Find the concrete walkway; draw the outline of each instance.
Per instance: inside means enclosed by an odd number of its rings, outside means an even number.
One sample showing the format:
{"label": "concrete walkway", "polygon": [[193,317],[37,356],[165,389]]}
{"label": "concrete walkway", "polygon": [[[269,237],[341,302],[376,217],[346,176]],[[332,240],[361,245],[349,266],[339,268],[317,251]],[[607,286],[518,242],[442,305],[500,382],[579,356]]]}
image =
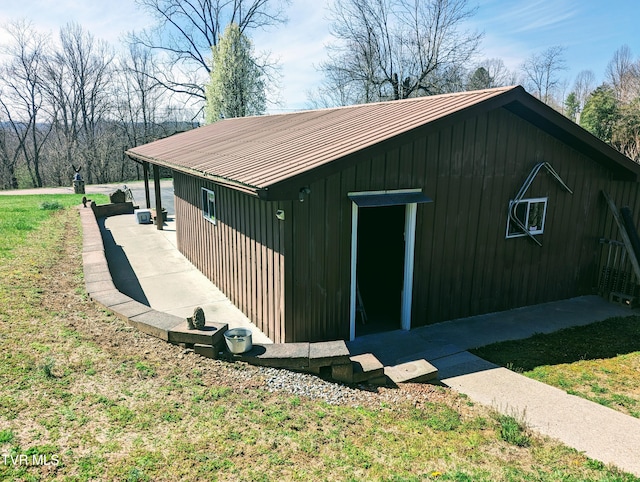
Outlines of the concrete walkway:
{"label": "concrete walkway", "polygon": [[469,396],[471,400],[493,408],[499,412],[524,420],[531,429],[558,440],[596,460],[615,466],[640,477],[640,420],[578,397],[490,363],[471,354],[465,350],[499,341],[526,338],[536,333],[549,333],[563,328],[584,325],[616,316],[628,316],[638,311],[608,302],[598,296],[585,296],[577,298],[451,321],[414,329],[409,332],[399,330],[380,335],[371,335],[359,338],[348,344],[351,353],[372,353],[387,366],[422,358],[427,360],[438,369],[441,382],[454,389]]}
{"label": "concrete walkway", "polygon": [[436,360],[435,365],[446,374],[442,382],[477,402],[494,408],[499,412],[525,421],[528,427],[542,434],[558,440],[568,446],[585,453],[589,457],[607,464],[612,464],[627,472],[640,476],[640,420],[578,397],[570,395],[561,390],[525,377],[507,369],[493,365],[466,352]]}
{"label": "concrete walkway", "polygon": [[174,218],[170,216],[160,232],[153,224],[138,224],[134,214],[124,214],[100,219],[99,223],[106,255],[114,284],[120,291],[133,299],[150,307],[157,311],[177,316],[184,319],[192,315],[195,307],[199,306],[203,308],[206,319],[227,323],[229,328],[242,327],[251,329],[253,343],[269,344],[273,342],[262,332],[205,276],[178,251]]}

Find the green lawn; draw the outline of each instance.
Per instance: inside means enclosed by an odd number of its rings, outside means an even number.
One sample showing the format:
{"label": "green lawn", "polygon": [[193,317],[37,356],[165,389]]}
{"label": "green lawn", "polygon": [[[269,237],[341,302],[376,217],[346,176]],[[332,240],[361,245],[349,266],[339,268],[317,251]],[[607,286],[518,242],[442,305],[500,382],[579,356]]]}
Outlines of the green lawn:
{"label": "green lawn", "polygon": [[[94,305],[84,294],[81,266],[81,238],[79,217],[75,209],[39,210],[42,202],[77,203],[77,198],[61,199],[41,196],[30,199],[0,197],[0,223],[4,247],[0,259],[0,452],[9,462],[0,461],[0,480],[107,480],[130,481],[196,480],[280,481],[284,480],[379,481],[636,481],[640,480],[594,461],[576,451],[532,434],[510,417],[502,417],[442,387],[427,387],[384,392],[365,406],[335,406],[316,400],[267,390],[257,368],[201,358],[180,348],[137,332],[120,319]],[[22,456],[40,461],[40,465],[15,463]]]}
{"label": "green lawn", "polygon": [[613,318],[581,327],[576,327],[545,335],[539,334],[525,340],[497,343],[471,351],[476,355],[498,364],[520,372],[527,376],[635,417],[640,418],[640,316],[635,315],[627,317]]}
{"label": "green lawn", "polygon": [[[50,217],[55,211],[72,206],[80,205],[83,195],[63,195],[26,195],[4,196],[0,197],[0,259],[12,256],[11,251],[27,242],[32,232],[37,229],[41,222]],[[96,195],[91,198],[99,203],[108,202],[108,196]]]}

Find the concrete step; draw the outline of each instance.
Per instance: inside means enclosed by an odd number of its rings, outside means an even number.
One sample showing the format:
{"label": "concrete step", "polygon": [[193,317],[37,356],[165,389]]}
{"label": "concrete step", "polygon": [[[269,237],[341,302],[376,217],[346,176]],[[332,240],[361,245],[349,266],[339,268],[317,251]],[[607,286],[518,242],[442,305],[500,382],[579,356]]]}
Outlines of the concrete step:
{"label": "concrete step", "polygon": [[350,358],[353,368],[352,383],[359,383],[366,382],[372,379],[376,379],[384,376],[384,366],[374,355],[370,353],[359,355],[357,355]]}
{"label": "concrete step", "polygon": [[350,357],[347,363],[335,364],[331,366],[331,376],[334,380],[346,383],[371,383],[381,385],[385,384],[387,379],[384,373],[384,366],[373,354],[369,353],[355,355]]}
{"label": "concrete step", "polygon": [[168,333],[168,341],[172,343],[176,343],[196,344],[213,346],[222,343],[224,333],[228,328],[228,324],[224,323],[207,322],[202,330],[193,329],[189,329],[188,324],[185,320],[184,322],[171,328]]}
{"label": "concrete step", "polygon": [[350,354],[345,342],[341,340],[336,341],[320,342],[310,343],[309,348],[309,370],[315,373],[320,373],[326,367],[330,367],[334,365],[350,364]]}
{"label": "concrete step", "polygon": [[193,348],[195,353],[206,358],[217,359],[220,348],[221,350],[221,345],[214,346],[208,345],[195,344]]}
{"label": "concrete step", "polygon": [[253,344],[252,349],[245,353],[239,354],[232,354],[228,352],[224,355],[230,360],[243,361],[253,365],[264,366],[278,368],[285,368],[293,370],[307,371],[309,367],[309,358],[310,344],[306,342],[300,343],[264,344]]}
{"label": "concrete step", "polygon": [[438,378],[438,369],[422,358],[393,366],[384,367],[384,374],[396,384],[412,382],[418,383],[430,381]]}
{"label": "concrete step", "polygon": [[150,335],[161,339],[165,341],[169,341],[168,332],[182,321],[181,318],[159,311],[151,310],[146,312],[130,317],[128,323],[140,331]]}

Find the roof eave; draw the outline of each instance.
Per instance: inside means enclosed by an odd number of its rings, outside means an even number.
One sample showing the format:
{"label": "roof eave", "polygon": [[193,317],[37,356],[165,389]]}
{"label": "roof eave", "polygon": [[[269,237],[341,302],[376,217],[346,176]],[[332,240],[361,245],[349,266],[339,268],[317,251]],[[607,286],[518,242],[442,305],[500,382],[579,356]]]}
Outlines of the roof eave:
{"label": "roof eave", "polygon": [[211,181],[251,195],[256,196],[262,199],[266,198],[266,193],[269,189],[250,185],[241,182],[215,175],[195,169],[177,165],[170,162],[153,158],[137,153],[130,150],[124,152],[129,158],[136,162],[148,162],[149,164],[156,165],[163,167],[192,176]]}
{"label": "roof eave", "polygon": [[615,179],[638,182],[640,178],[640,165],[549,106],[527,93],[523,89],[521,94],[509,102],[505,103],[504,108],[524,119],[556,138],[608,168],[613,174]]}

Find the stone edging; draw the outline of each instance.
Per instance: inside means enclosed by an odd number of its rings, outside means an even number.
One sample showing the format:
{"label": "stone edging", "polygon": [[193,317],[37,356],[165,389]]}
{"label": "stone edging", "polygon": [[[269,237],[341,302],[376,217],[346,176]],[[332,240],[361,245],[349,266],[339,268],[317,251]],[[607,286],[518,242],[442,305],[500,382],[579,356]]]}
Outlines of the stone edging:
{"label": "stone edging", "polygon": [[79,210],[83,232],[83,264],[85,288],[90,299],[109,310],[141,331],[169,342],[168,333],[170,329],[184,322],[182,318],[165,313],[159,312],[139,302],[120,292],[115,286],[108,266],[102,238],[96,215],[93,209],[80,207]]}

